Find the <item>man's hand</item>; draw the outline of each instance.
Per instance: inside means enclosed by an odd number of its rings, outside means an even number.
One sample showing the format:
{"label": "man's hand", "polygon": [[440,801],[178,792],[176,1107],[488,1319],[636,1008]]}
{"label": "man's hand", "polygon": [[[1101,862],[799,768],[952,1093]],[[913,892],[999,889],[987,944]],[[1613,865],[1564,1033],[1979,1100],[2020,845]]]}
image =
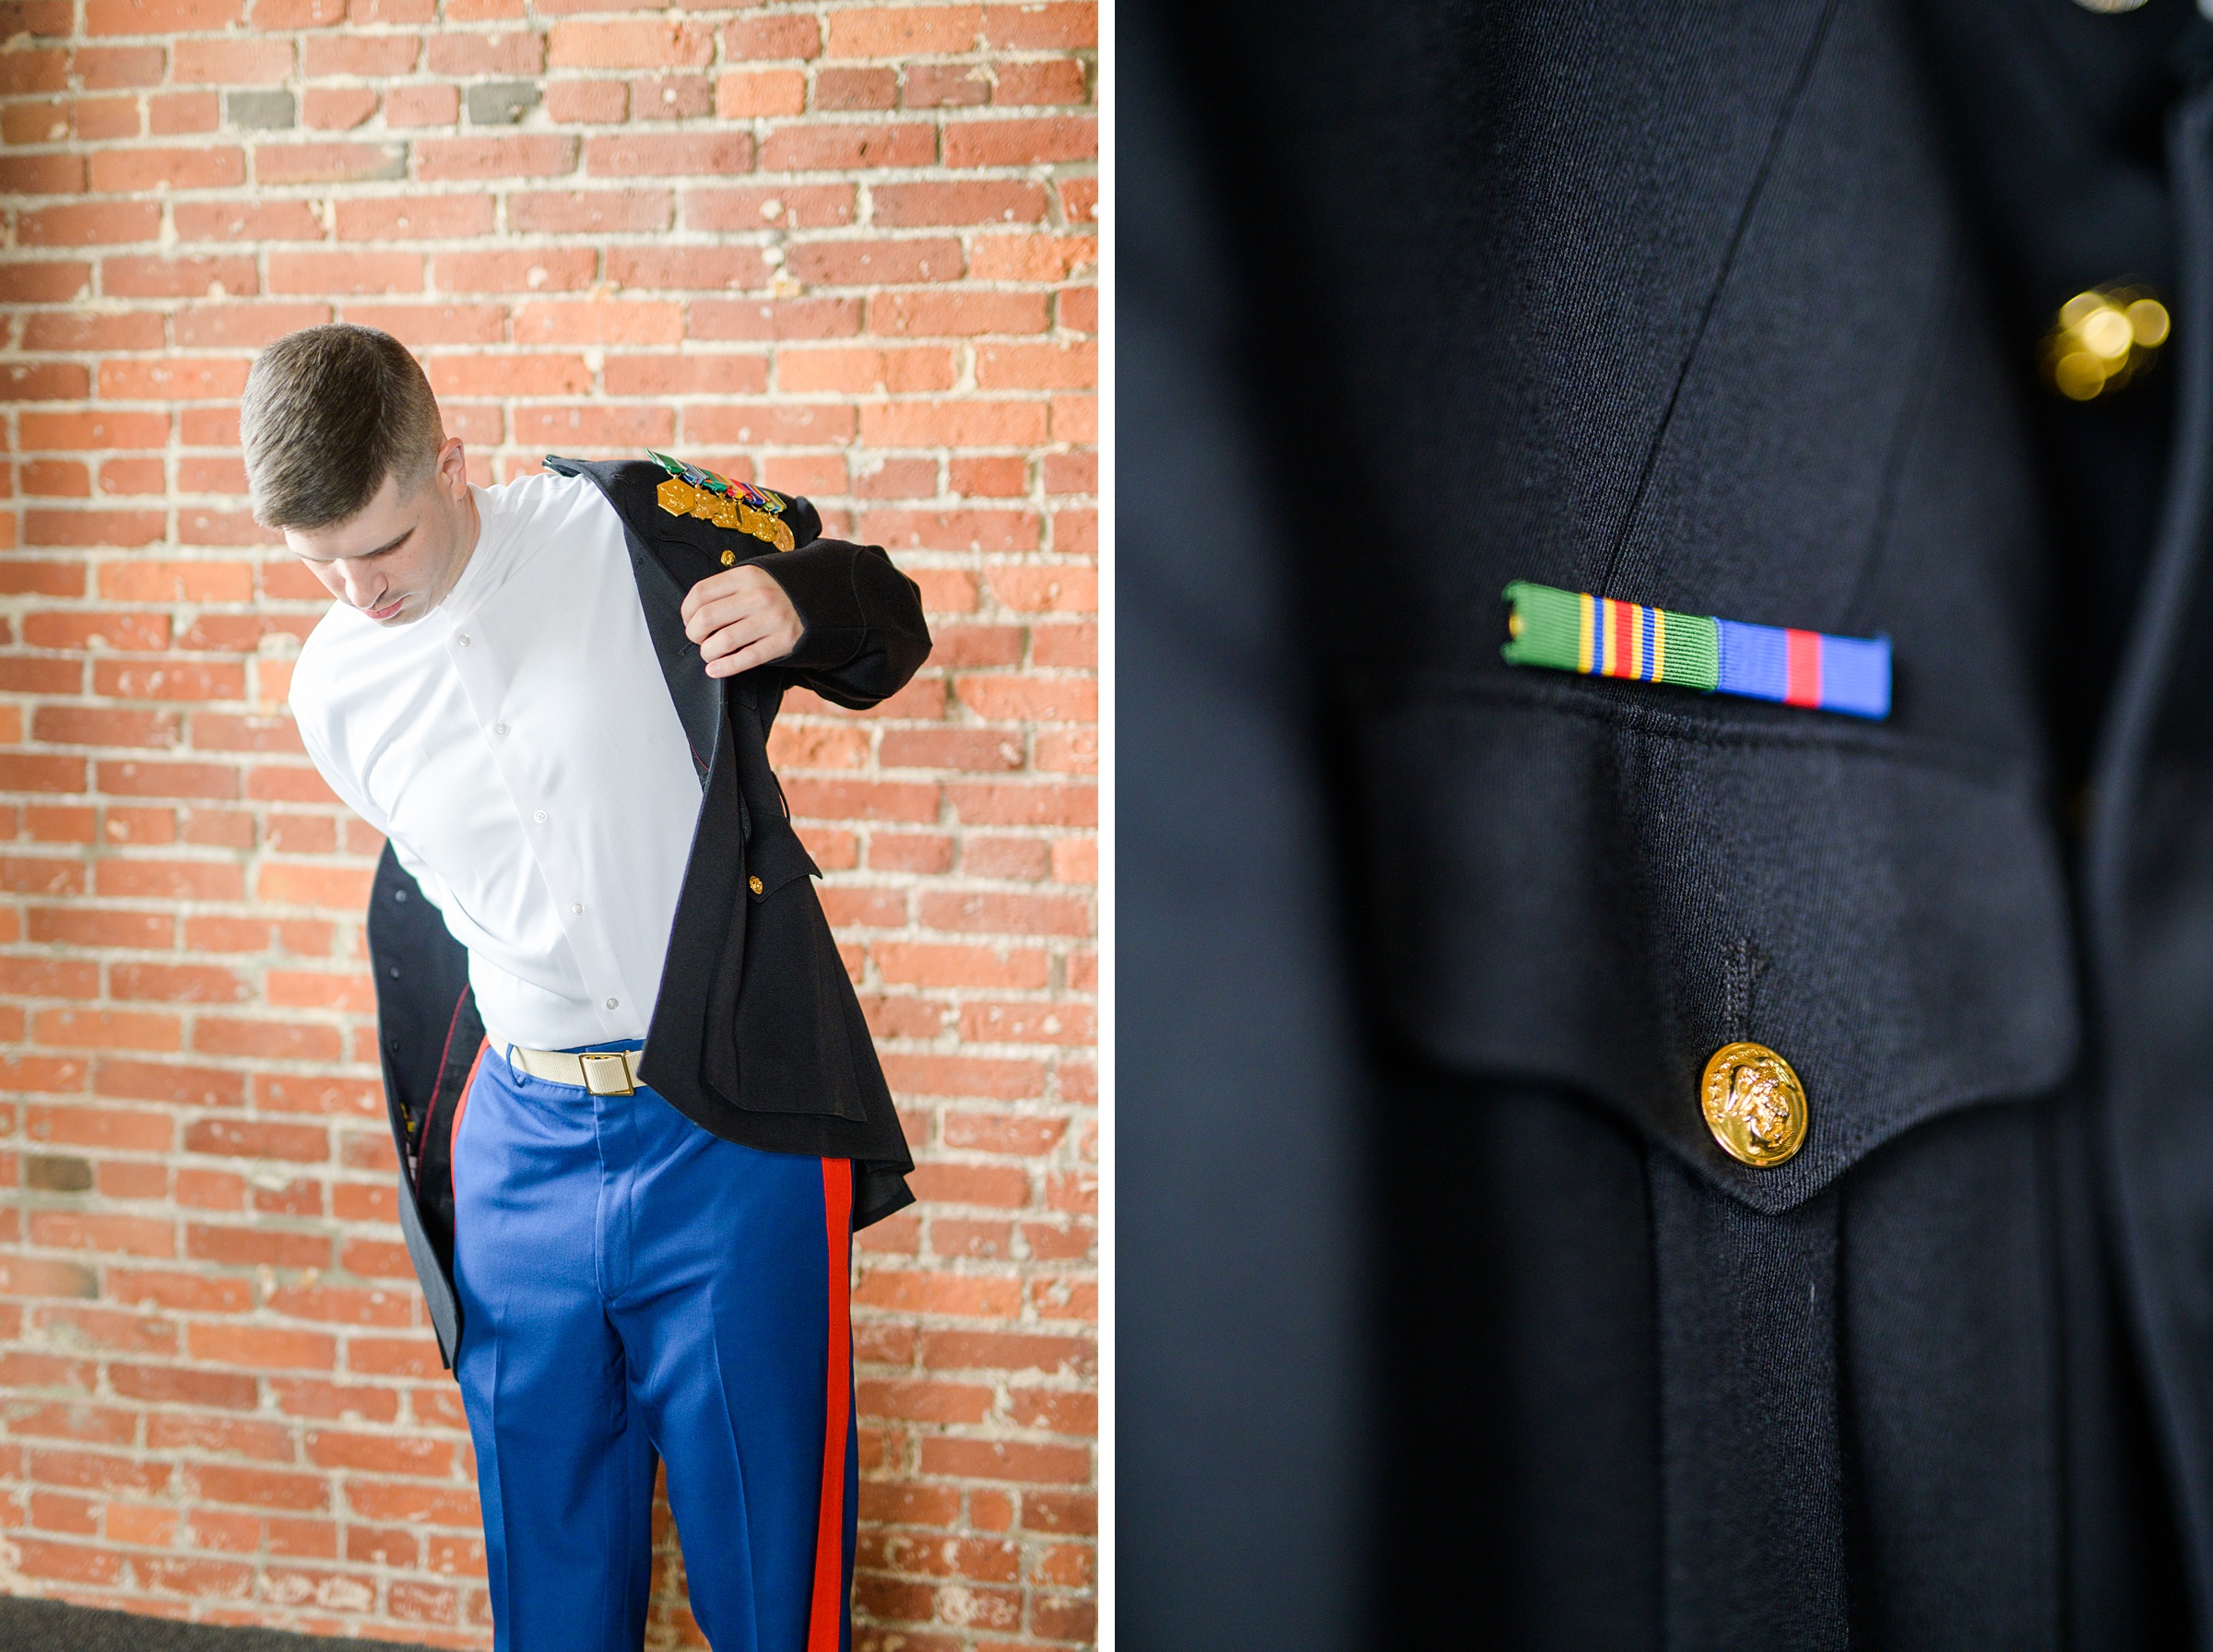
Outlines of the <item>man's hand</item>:
{"label": "man's hand", "polygon": [[692,586],[680,606],[687,637],[698,645],[709,677],[725,678],[786,657],[796,646],[804,630],[797,610],[778,582],[757,566],[748,563],[711,576]]}

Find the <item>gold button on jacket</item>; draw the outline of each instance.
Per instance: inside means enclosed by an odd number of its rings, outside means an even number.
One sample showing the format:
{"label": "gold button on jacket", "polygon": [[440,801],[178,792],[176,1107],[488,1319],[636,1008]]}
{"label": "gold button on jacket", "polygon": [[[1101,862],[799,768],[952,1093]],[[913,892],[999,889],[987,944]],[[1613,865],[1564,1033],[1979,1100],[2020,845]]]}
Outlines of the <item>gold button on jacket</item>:
{"label": "gold button on jacket", "polygon": [[1804,1087],[1790,1064],[1773,1050],[1754,1042],[1736,1042],[1723,1046],[1708,1060],[1700,1086],[1704,1116],[1716,1140],[1734,1160],[1758,1168],[1778,1165],[1792,1158],[1803,1144],[1808,1127],[1808,1105]]}
{"label": "gold button on jacket", "polygon": [[2042,345],[2042,361],[2047,380],[2059,393],[2073,401],[2086,402],[2120,390],[2151,367],[2171,335],[2172,322],[2169,311],[2150,289],[2136,286],[2111,285],[2076,294],[2061,306]]}

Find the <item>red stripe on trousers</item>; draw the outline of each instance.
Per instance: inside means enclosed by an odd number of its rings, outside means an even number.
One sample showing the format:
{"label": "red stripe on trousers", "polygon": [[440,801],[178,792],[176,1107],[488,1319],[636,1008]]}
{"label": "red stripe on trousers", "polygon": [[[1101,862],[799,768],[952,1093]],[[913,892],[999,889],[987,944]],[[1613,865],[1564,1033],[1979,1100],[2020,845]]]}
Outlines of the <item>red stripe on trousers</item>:
{"label": "red stripe on trousers", "polygon": [[449,1179],[450,1177],[458,1134],[473,1084],[489,1046],[488,1038],[479,1042],[479,1047],[473,1060],[457,1103],[454,1119],[449,1130]]}
{"label": "red stripe on trousers", "polygon": [[851,1161],[824,1159],[822,1162],[829,1288],[825,1431],[816,1557],[807,1652],[840,1652],[843,1618],[846,1464],[850,1403],[849,1245],[852,1193]]}
{"label": "red stripe on trousers", "polygon": [[1821,702],[1822,686],[1819,633],[1793,629],[1785,631],[1786,649],[1786,681],[1785,702],[1795,706],[1817,708]]}

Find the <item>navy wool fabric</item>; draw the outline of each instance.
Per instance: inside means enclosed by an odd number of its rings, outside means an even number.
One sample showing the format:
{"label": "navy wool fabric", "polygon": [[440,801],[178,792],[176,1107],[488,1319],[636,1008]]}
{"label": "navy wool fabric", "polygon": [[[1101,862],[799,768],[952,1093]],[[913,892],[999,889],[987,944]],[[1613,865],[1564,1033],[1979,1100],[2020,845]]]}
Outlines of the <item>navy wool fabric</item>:
{"label": "navy wool fabric", "polygon": [[[1146,1646],[1429,1645],[1482,1625],[1486,1645],[1565,1647],[2213,1646],[2213,595],[2202,574],[2213,450],[2213,32],[2186,0],[2103,18],[2062,0],[1776,0],[1761,5],[1227,4],[1197,12],[1140,3],[1122,13],[1120,447],[1120,1622]],[[1505,667],[1500,587],[1516,577],[1696,613],[1894,641],[1895,713],[1884,724]],[[2109,407],[2062,407],[2036,380],[2037,336],[2074,290],[2124,277],[2158,283],[2177,319],[2158,370]],[[1812,1099],[1804,1150],[1770,1170],[1737,1164],[1709,1136],[1695,1098],[1705,1057],[1738,1037],[1783,1052]]]}
{"label": "navy wool fabric", "polygon": [[1663,1493],[1663,1646],[1840,1648],[1849,1644],[1837,1386],[1837,1195],[1833,1188],[1781,1216],[1767,1217],[1698,1183],[1669,1155],[1649,1157],[1660,1350],[1663,1460],[1673,1467]]}

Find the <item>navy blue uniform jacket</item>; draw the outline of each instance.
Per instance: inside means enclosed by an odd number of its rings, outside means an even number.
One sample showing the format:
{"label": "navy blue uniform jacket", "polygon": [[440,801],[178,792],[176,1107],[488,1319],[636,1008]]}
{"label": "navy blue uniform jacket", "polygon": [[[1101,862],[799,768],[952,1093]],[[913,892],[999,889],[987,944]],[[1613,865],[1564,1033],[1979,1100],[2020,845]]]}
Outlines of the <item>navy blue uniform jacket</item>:
{"label": "navy blue uniform jacket", "polygon": [[[903,688],[930,651],[917,589],[878,548],[820,537],[820,515],[805,498],[784,498],[796,548],[780,553],[755,537],[660,509],[655,492],[665,473],[648,462],[579,462],[548,455],[548,468],[590,478],[621,513],[645,621],[701,775],[702,800],[640,1074],[692,1121],[720,1138],[762,1150],[854,1160],[854,1226],[864,1227],[912,1201],[904,1178],[913,1164],[864,1020],[812,886],[817,868],[794,831],[765,748],[786,686],[798,683],[845,707],[867,708]],[[387,845],[374,879],[368,924],[387,1108],[401,1164],[400,1222],[448,1365],[461,1331],[452,1278],[453,1187],[449,1150],[454,1114],[485,1032],[467,982],[467,955]],[[795,604],[805,629],[794,653],[774,665],[721,679],[708,678],[680,614],[685,592],[720,569],[726,549],[771,572]]]}

